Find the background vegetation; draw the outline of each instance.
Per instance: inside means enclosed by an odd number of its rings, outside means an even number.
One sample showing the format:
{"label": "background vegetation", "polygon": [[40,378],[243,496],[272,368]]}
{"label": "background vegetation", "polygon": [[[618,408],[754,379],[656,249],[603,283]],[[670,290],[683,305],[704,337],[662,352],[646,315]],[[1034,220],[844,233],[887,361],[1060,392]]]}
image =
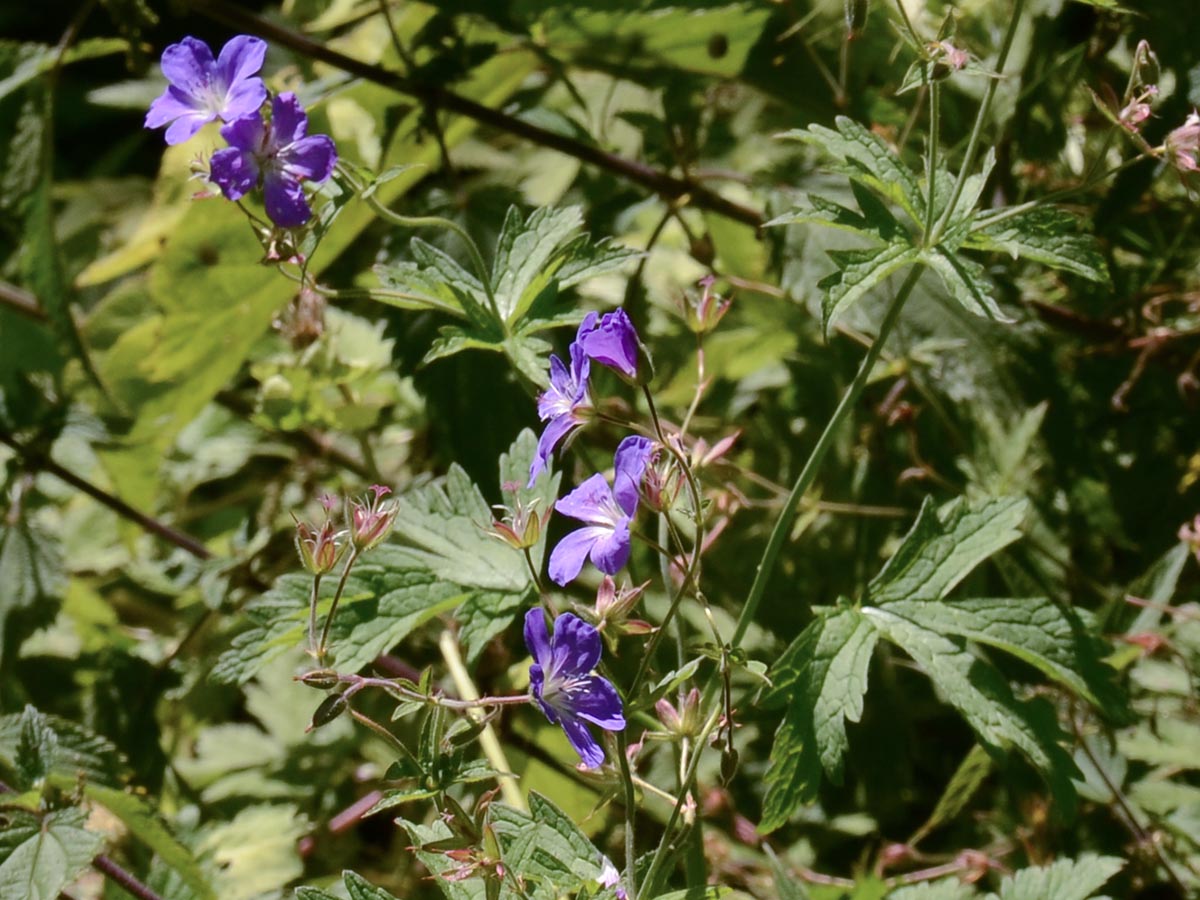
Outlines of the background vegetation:
{"label": "background vegetation", "polygon": [[[980,213],[1051,197],[1083,227],[1050,231],[1041,255],[969,252],[1008,323],[973,314],[931,274],[921,277],[795,519],[745,638],[728,649],[734,719],[697,773],[695,826],[684,831],[661,890],[717,884],[760,898],[963,898],[997,891],[1004,900],[1192,897],[1200,890],[1200,622],[1195,563],[1200,430],[1200,241],[1193,184],[1165,158],[1148,157],[1114,120],[1132,85],[1158,86],[1140,134],[1156,148],[1200,101],[1200,49],[1177,2],[1023,2],[1003,78],[989,75],[1016,9],[1010,2],[906,2],[915,43],[894,3],[768,2],[379,3],[374,0],[289,0],[279,3],[105,1],[6,5],[0,13],[0,473],[0,770],[11,795],[0,810],[0,896],[137,897],[130,874],[163,898],[283,896],[299,884],[379,898],[345,868],[399,897],[490,896],[502,883],[480,871],[458,885],[428,875],[445,867],[433,804],[409,791],[392,744],[344,715],[308,732],[321,695],[293,679],[306,658],[281,632],[308,600],[293,546],[293,516],[318,517],[321,492],[358,497],[374,482],[392,486],[402,503],[394,537],[353,585],[363,616],[335,632],[338,662],[455,688],[440,641],[449,634],[484,693],[523,691],[528,675],[519,622],[537,593],[520,560],[480,528],[531,452],[537,374],[585,309],[626,308],[653,357],[652,395],[667,421],[681,422],[697,394],[697,341],[680,310],[708,273],[733,305],[703,346],[703,389],[690,432],[709,447],[737,435],[724,454],[700,467],[707,500],[703,590],[728,640],[787,494],[853,377],[899,283],[884,282],[824,329],[822,282],[862,240],[795,215],[790,225],[760,227],[821,195],[871,217],[862,168],[839,158],[833,131],[777,136],[846,117],[921,179],[930,146],[958,172],[984,93],[996,93],[980,134],[995,163],[977,183]],[[218,145],[215,130],[171,149],[141,121],[164,82],[155,64],[164,46],[192,34],[217,47],[239,32],[270,41],[264,76],[273,90],[295,90],[346,162],[382,173],[373,204],[327,188],[318,243],[301,243],[320,290],[297,291],[233,203],[195,196],[194,159]],[[881,593],[881,575],[928,498],[928,543],[964,544],[963,509],[1001,533],[937,596],[1041,598],[1064,618],[1063,645],[932,629],[970,658],[963,672],[1042,715],[1044,764],[953,690],[959,682],[901,641],[869,650],[869,694],[824,696],[849,722],[839,784],[806,756],[795,784],[769,773],[769,757],[814,752],[779,730],[789,704],[814,708],[799,684],[815,620]],[[452,230],[398,225],[377,207],[457,222],[492,261],[509,210],[560,209],[536,238],[559,327],[510,345],[444,354],[451,316],[385,296],[437,248],[469,268],[468,248]],[[617,779],[578,775],[566,740],[532,708],[494,720],[522,788],[549,797],[598,850],[622,861],[627,817]],[[698,604],[683,604],[687,655],[659,654],[653,681],[702,686],[720,658]],[[600,422],[562,458],[560,493],[603,466],[620,430]],[[669,602],[654,552],[641,546],[630,567],[634,583],[653,578],[639,616],[659,622]],[[574,281],[555,275],[569,242],[585,232],[612,264]],[[671,803],[639,791],[635,820],[651,851],[670,821]],[[962,71],[923,71],[919,58],[939,36],[972,56]],[[604,374],[605,408],[618,417],[646,414],[637,391]],[[389,721],[396,703],[380,693],[362,706],[416,747],[433,726]],[[646,742],[642,777],[673,790],[672,746]],[[639,642],[625,637],[607,663],[625,686],[639,665]],[[594,580],[554,597],[592,607]],[[430,581],[398,587],[388,579],[419,564]],[[452,789],[467,810],[493,782]],[[649,694],[630,741],[654,723]],[[929,96],[937,90],[941,125],[931,131]],[[438,731],[424,763],[446,756]],[[1062,861],[1022,880],[1005,873]],[[533,896],[555,880],[531,874]]]}

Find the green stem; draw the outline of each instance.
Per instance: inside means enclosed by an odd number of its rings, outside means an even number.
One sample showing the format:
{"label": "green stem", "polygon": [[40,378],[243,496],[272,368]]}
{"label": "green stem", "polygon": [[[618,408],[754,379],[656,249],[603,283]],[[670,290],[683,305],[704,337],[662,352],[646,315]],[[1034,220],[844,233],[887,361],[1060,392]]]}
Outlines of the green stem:
{"label": "green stem", "polygon": [[626,890],[632,896],[637,898],[637,883],[635,827],[637,811],[635,789],[627,754],[628,738],[625,729],[617,733],[618,759],[624,791],[625,822],[624,845],[626,861]]}
{"label": "green stem", "polygon": [[935,246],[948,224],[962,192],[967,178],[974,165],[984,124],[989,116],[996,89],[1013,43],[1017,26],[1021,18],[1025,0],[1015,0],[1014,9],[998,55],[995,73],[996,77],[988,78],[983,97],[949,201],[938,220],[932,233],[927,233],[926,246]]}
{"label": "green stem", "polygon": [[317,657],[318,663],[322,663],[327,652],[327,644],[330,631],[337,609],[351,570],[358,558],[359,552],[357,547],[352,547],[341,574],[330,609],[327,615],[323,626],[319,643],[317,647]]}
{"label": "green stem", "polygon": [[879,334],[868,350],[854,379],[842,398],[818,440],[781,509],[757,569],[751,588],[738,619],[730,644],[731,649],[737,647],[754,618],[763,597],[777,558],[789,532],[799,503],[814,481],[818,471],[841,425],[856,404],[908,297],[920,276],[922,270],[920,266],[914,266],[891,302],[880,326]]}
{"label": "green stem", "polygon": [[930,129],[928,151],[928,166],[927,171],[928,195],[924,231],[924,236],[927,242],[933,231],[935,212],[938,155],[940,135],[940,86],[936,81],[930,83]]}
{"label": "green stem", "polygon": [[478,246],[467,230],[452,220],[439,216],[406,216],[392,210],[378,200],[374,193],[366,191],[360,181],[347,168],[338,168],[341,174],[380,217],[402,227],[411,228],[434,227],[443,228],[455,234],[462,240],[468,251],[496,322],[501,328],[506,337],[509,335],[508,323],[501,314],[491,283],[491,277]]}
{"label": "green stem", "polygon": [[309,648],[311,653],[316,657],[318,648],[317,641],[317,608],[319,601],[319,588],[322,575],[316,574],[313,579],[313,585],[310,600],[308,631]]}
{"label": "green stem", "polygon": [[641,892],[630,894],[638,900],[643,900],[642,892],[648,897],[652,896],[670,848],[672,832],[694,783],[702,754],[699,749],[706,745],[709,737],[716,728],[721,718],[721,710],[716,710],[709,717],[695,741],[696,750],[692,755],[683,779],[683,783],[678,797],[666,824],[658,846],[655,851],[641,886]]}

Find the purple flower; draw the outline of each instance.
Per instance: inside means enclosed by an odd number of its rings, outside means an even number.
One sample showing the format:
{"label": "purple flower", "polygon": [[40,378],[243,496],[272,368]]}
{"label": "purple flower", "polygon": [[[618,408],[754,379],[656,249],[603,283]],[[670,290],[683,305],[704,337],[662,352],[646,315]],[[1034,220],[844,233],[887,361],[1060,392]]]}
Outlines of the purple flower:
{"label": "purple flower", "polygon": [[626,726],[621,700],[613,685],[605,678],[592,673],[601,656],[601,642],[597,630],[569,612],[556,618],[553,637],[549,636],[542,608],[534,608],[526,614],[524,625],[525,640],[535,662],[530,666],[530,687],[533,697],[552,724],[560,725],[586,768],[596,768],[604,762],[605,753],[588,728],[588,722],[608,731],[621,731]]}
{"label": "purple flower", "polygon": [[551,579],[562,587],[577,577],[589,556],[598,569],[607,574],[615,574],[627,563],[631,550],[631,522],[637,508],[642,477],[653,453],[653,443],[645,437],[629,436],[621,442],[614,457],[614,482],[611,488],[602,474],[593,475],[554,505],[557,511],[587,523],[587,527],[575,531],[563,538],[552,552],[548,568]]}
{"label": "purple flower", "polygon": [[587,356],[615,370],[630,380],[636,381],[638,373],[639,339],[632,323],[623,309],[618,309],[598,318],[595,312],[589,313],[581,324],[577,338]]}
{"label": "purple flower", "polygon": [[548,423],[539,440],[536,452],[530,467],[528,487],[532,487],[538,476],[546,467],[556,446],[575,429],[586,423],[592,409],[588,384],[590,363],[577,338],[570,346],[571,368],[567,367],[556,354],[550,357],[550,387],[537,398],[539,419]]}
{"label": "purple flower", "polygon": [[227,42],[215,61],[209,47],[203,42],[190,36],[164,50],[161,60],[162,71],[171,84],[151,105],[145,119],[145,128],[158,128],[169,124],[165,137],[167,145],[175,145],[188,140],[204,125],[218,118],[230,122],[255,114],[267,96],[267,90],[257,74],[262,66],[267,46],[263,40],[241,34]]}
{"label": "purple flower", "polygon": [[307,116],[294,94],[285,93],[274,97],[270,123],[265,123],[261,113],[232,122],[221,129],[221,133],[231,146],[215,152],[211,161],[211,177],[229,200],[238,200],[262,181],[266,213],[279,227],[301,226],[312,216],[300,182],[305,179],[319,184],[330,178],[337,156],[333,140],[325,135],[307,136]]}

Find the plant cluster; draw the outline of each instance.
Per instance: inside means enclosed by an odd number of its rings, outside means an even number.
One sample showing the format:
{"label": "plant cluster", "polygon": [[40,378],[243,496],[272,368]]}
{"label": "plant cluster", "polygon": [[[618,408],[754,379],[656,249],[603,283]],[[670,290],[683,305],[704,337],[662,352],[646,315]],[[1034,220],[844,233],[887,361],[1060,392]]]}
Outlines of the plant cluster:
{"label": "plant cluster", "polygon": [[[1200,235],[1194,224],[1200,161],[1200,56],[1162,0],[1133,15],[1114,2],[636,2],[546,5],[297,0],[257,12],[222,0],[189,0],[168,11],[139,0],[85,4],[55,39],[0,41],[0,226],[15,239],[0,257],[0,477],[8,506],[0,528],[0,898],[412,900],[736,900],[1146,900],[1200,895],[1199,427]],[[102,110],[127,131],[103,151],[72,152],[68,111]]]}

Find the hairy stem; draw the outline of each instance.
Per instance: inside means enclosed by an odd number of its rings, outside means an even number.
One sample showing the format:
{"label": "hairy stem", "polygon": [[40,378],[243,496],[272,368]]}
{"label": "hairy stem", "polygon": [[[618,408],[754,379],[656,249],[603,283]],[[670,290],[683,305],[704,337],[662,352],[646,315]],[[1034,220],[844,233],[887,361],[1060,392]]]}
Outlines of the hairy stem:
{"label": "hairy stem", "polygon": [[317,662],[322,663],[327,652],[329,634],[346,584],[351,570],[358,559],[359,553],[357,546],[353,546],[348,555],[335,592],[330,609],[323,625],[319,642],[316,649]]}
{"label": "hairy stem", "polygon": [[950,221],[967,179],[974,165],[984,124],[990,114],[995,92],[1011,49],[1017,26],[1022,15],[1025,0],[1015,0],[1014,9],[999,52],[995,73],[997,77],[988,78],[978,112],[951,195],[932,232],[927,235],[926,246],[932,246],[937,243]]}
{"label": "hairy stem", "polygon": [[754,580],[741,611],[730,643],[732,649],[737,647],[753,620],[764,595],[777,558],[790,531],[799,503],[814,481],[840,427],[855,406],[864,389],[889,335],[899,318],[900,313],[922,271],[921,266],[914,266],[889,305],[875,341],[871,345],[856,374],[815,445],[780,511],[756,571]]}

